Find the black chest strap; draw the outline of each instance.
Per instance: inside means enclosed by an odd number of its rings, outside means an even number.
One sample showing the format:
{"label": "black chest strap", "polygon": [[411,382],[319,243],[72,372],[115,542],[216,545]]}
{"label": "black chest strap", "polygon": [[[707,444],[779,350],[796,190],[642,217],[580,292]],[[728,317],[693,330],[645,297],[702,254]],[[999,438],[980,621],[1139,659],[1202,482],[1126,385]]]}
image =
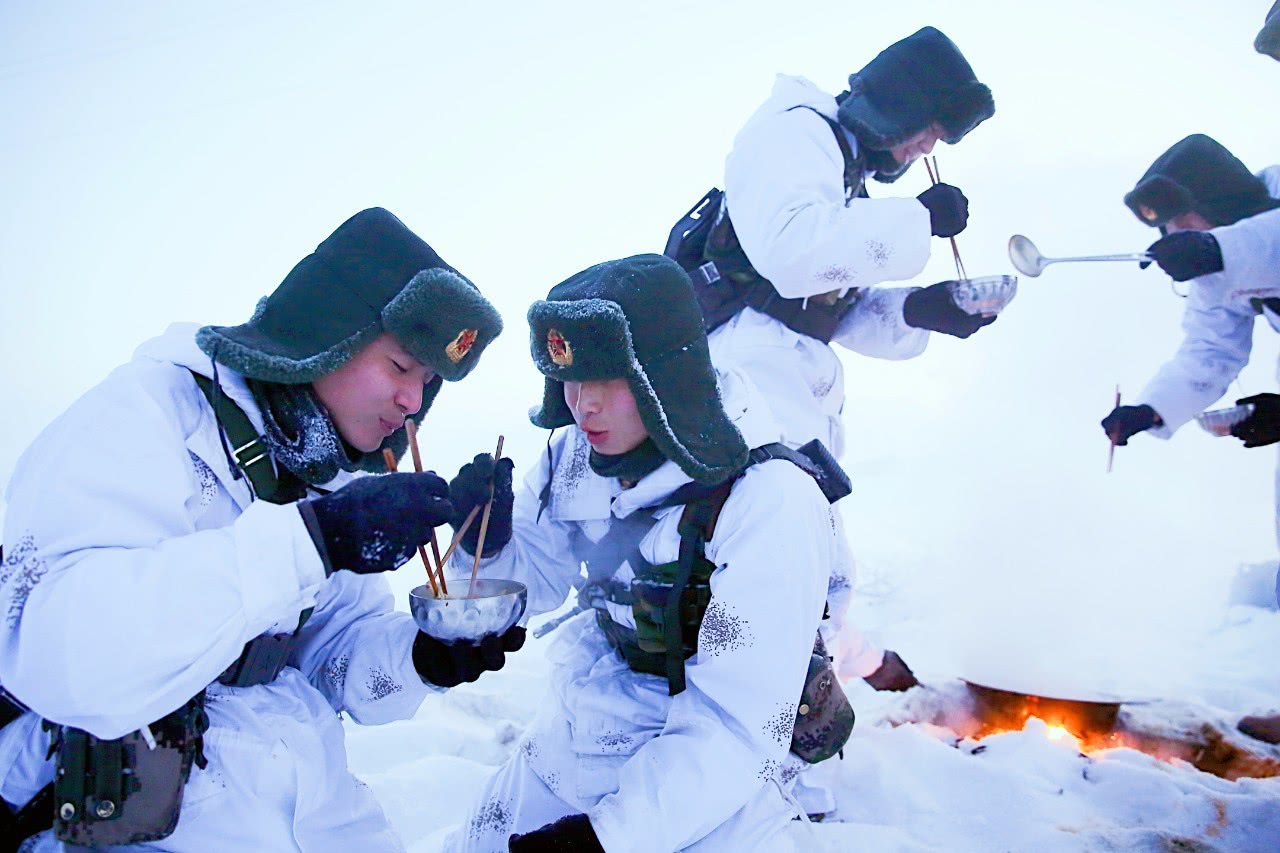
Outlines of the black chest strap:
{"label": "black chest strap", "polygon": [[236,403],[222,392],[220,387],[213,380],[191,370],[191,375],[213,410],[218,424],[230,443],[230,460],[233,474],[237,476],[242,472],[248,479],[255,497],[273,503],[279,487],[279,480],[272,462],[270,453],[261,434],[257,431],[248,417]]}
{"label": "black chest strap", "polygon": [[[673,591],[667,601],[664,614],[665,644],[665,667],[670,696],[682,692],[686,687],[680,613],[682,591],[688,586],[697,558],[704,556],[706,544],[713,538],[717,521],[734,485],[749,467],[775,458],[791,462],[813,478],[831,503],[849,493],[849,489],[830,488],[822,482],[842,479],[848,485],[848,478],[821,444],[815,440],[798,451],[779,443],[763,445],[753,449],[743,470],[725,482],[712,486],[690,483],[675,492],[655,508],[685,504],[678,528],[680,539],[677,573],[672,583]],[[825,470],[827,463],[817,451],[821,451],[835,468],[835,472]]]}
{"label": "black chest strap", "polygon": [[[212,379],[191,370],[192,376],[213,410],[218,424],[229,442],[233,472],[237,470],[248,478],[255,498],[278,504],[290,503],[297,497],[296,489],[282,485],[289,480],[277,475],[267,445],[246,414]],[[225,685],[241,687],[268,683],[274,680],[286,666],[297,637],[314,609],[309,607],[301,613],[297,628],[291,633],[260,635],[246,644],[239,658],[218,677],[217,681]]]}

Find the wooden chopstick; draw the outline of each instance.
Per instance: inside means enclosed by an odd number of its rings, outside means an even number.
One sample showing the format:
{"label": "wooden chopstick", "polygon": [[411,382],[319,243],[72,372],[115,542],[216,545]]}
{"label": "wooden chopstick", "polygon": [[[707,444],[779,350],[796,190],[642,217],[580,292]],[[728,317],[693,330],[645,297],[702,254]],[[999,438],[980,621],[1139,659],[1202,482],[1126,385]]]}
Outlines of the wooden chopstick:
{"label": "wooden chopstick", "polygon": [[[425,567],[430,587],[434,596],[439,597],[439,591],[424,549],[421,545],[417,547],[418,553]],[[396,473],[398,466],[394,454],[389,448],[384,448],[383,453],[384,463],[387,469],[388,473]]]}
{"label": "wooden chopstick", "polygon": [[[967,272],[959,254],[957,243],[954,236],[949,238],[953,254],[953,259],[956,267],[958,278],[962,280],[968,280]],[[929,157],[922,158],[930,178],[932,184],[936,185],[941,182],[940,173],[935,154],[932,166],[930,166]]]}
{"label": "wooden chopstick", "polygon": [[[485,505],[481,522],[468,591],[468,597],[472,596],[480,562],[482,557],[484,541],[486,537],[489,520],[494,497],[492,485],[489,498]],[[496,478],[497,462],[501,459],[504,437],[500,435],[494,455],[495,465],[494,474]]]}
{"label": "wooden chopstick", "polygon": [[[417,424],[412,418],[407,418],[405,424],[409,447],[416,472],[421,473],[423,470],[418,443]],[[430,544],[436,561],[436,573],[438,577],[438,584],[441,591],[445,596],[449,593],[443,570],[435,529],[431,528]],[[427,568],[429,577],[431,570],[429,564]],[[423,561],[426,562],[424,554]]]}

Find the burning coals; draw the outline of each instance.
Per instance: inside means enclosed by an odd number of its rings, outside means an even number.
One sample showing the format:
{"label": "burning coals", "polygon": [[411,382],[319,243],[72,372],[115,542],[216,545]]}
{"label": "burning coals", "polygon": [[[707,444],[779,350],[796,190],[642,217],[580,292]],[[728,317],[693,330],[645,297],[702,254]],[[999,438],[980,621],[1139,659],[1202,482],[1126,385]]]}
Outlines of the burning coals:
{"label": "burning coals", "polygon": [[920,689],[899,710],[884,719],[891,727],[913,722],[938,727],[942,736],[954,735],[953,746],[978,756],[986,750],[985,739],[1010,732],[1036,733],[1052,741],[1060,741],[1094,760],[1107,760],[1109,750],[1132,749],[1168,763],[1184,763],[1227,780],[1280,777],[1280,748],[1256,741],[1238,732],[1230,719],[1207,718],[1191,705],[1156,700],[1129,702],[1097,696],[1079,699],[1033,695],[964,682],[955,682],[943,686]]}

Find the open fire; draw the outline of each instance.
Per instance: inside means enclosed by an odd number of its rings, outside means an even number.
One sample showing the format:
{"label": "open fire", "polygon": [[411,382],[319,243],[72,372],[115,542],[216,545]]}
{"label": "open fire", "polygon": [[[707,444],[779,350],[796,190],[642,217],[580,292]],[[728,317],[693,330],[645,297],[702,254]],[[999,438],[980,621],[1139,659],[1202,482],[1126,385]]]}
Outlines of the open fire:
{"label": "open fire", "polygon": [[1227,779],[1280,777],[1280,750],[1242,735],[1226,722],[1193,717],[1187,708],[1170,703],[1147,702],[1130,704],[1115,702],[1053,698],[1000,690],[966,682],[964,692],[938,691],[915,708],[921,721],[948,728],[970,743],[1006,732],[1039,732],[1052,741],[1066,741],[1083,754],[1099,757],[1107,750],[1129,748],[1170,763],[1185,762],[1202,771]]}

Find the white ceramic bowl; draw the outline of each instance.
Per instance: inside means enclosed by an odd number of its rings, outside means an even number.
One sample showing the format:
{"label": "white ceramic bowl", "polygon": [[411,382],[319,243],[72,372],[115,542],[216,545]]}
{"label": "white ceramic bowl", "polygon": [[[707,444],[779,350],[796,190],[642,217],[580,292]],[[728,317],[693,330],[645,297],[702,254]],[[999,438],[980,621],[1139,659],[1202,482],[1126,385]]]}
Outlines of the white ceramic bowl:
{"label": "white ceramic bowl", "polygon": [[486,635],[503,633],[516,624],[524,613],[527,603],[527,588],[522,584],[513,580],[477,578],[473,597],[467,598],[469,577],[447,579],[451,595],[436,598],[427,586],[419,586],[410,591],[410,610],[419,629],[428,635],[445,643],[474,642]]}
{"label": "white ceramic bowl", "polygon": [[957,280],[949,283],[948,289],[957,306],[971,315],[996,315],[1016,296],[1018,277],[1008,275],[1000,275]]}

